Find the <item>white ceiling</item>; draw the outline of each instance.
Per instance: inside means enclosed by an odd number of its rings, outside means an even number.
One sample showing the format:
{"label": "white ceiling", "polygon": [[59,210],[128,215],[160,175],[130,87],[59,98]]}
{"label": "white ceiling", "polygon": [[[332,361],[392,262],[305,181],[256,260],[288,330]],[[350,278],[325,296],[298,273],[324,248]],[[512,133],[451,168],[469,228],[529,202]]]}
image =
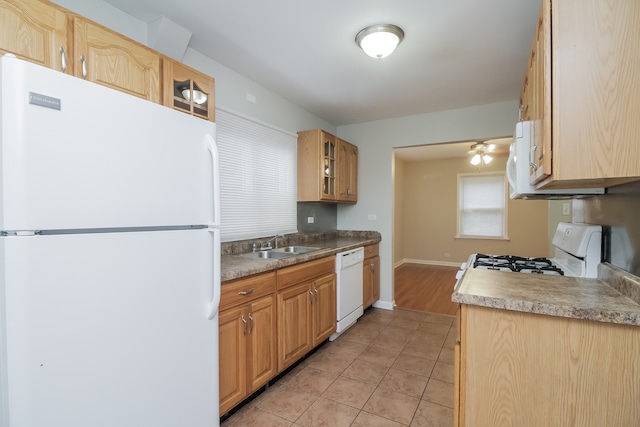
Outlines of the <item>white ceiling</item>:
{"label": "white ceiling", "polygon": [[[105,0],[111,4],[146,23],[164,17],[192,32],[189,46],[337,126],[517,99],[522,85],[541,0],[324,0],[320,1],[286,0]],[[392,23],[404,29],[405,39],[390,57],[375,60],[365,55],[353,41],[359,29],[375,23]]]}
{"label": "white ceiling", "polygon": [[[396,148],[394,150],[396,158],[409,162],[421,161],[426,160],[465,157],[471,158],[470,147],[478,141],[465,141],[463,142],[457,142],[417,146]],[[512,136],[507,138],[501,138],[486,140],[482,141],[488,145],[493,144],[496,148],[492,151],[495,155],[502,156],[508,156],[510,144],[513,140]]]}

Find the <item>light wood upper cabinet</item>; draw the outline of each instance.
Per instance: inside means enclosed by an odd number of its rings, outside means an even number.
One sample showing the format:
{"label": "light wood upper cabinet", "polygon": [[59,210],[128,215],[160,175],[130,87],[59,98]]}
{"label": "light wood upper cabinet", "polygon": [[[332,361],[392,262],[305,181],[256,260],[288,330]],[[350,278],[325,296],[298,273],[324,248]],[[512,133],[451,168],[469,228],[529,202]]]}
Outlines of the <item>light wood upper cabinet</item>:
{"label": "light wood upper cabinet", "polygon": [[337,157],[338,161],[337,182],[337,186],[338,200],[344,202],[357,202],[357,192],[358,154],[358,149],[356,146],[336,137],[337,145]]}
{"label": "light wood upper cabinet", "polygon": [[523,427],[554,426],[575,426],[588,427],[637,425],[640,415],[640,363],[640,339],[638,327],[466,305],[462,305],[458,319],[460,326],[459,341],[456,345],[454,415],[456,426],[516,426]]}
{"label": "light wood upper cabinet", "polygon": [[635,0],[612,0],[605,4],[598,0],[543,0],[540,17],[521,100],[524,119],[534,120],[535,166],[532,170],[531,180],[540,188],[607,187],[640,179],[640,120],[640,78],[640,51],[634,41],[640,40],[640,4]]}
{"label": "light wood upper cabinet", "polygon": [[[0,56],[10,52],[22,59],[27,60],[52,69],[62,70],[65,63],[69,60],[69,49],[67,43],[67,14],[47,2],[32,0],[2,0],[0,4]],[[71,69],[67,65],[67,72],[71,73]]]}
{"label": "light wood upper cabinet", "polygon": [[73,17],[74,74],[87,80],[160,104],[160,54],[146,47],[81,17]]}
{"label": "light wood upper cabinet", "polygon": [[215,110],[214,106],[215,92],[215,82],[213,78],[165,56],[162,60],[162,104],[186,113],[211,121],[215,121]]}
{"label": "light wood upper cabinet", "polygon": [[357,147],[330,134],[320,129],[311,130],[298,132],[298,158],[297,162],[298,188],[298,201],[303,202],[314,201],[328,202],[357,203],[357,176],[358,154]]}

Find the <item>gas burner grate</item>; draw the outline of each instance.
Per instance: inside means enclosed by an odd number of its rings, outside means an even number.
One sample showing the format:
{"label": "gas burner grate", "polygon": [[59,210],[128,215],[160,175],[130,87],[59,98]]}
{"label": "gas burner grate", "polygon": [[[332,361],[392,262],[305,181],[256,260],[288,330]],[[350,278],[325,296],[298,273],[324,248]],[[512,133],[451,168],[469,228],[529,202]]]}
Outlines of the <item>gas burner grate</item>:
{"label": "gas burner grate", "polygon": [[508,271],[537,274],[564,275],[564,272],[558,267],[554,265],[552,261],[547,258],[535,257],[525,257],[505,255],[497,255],[477,254],[473,263],[473,268],[477,268],[493,270]]}

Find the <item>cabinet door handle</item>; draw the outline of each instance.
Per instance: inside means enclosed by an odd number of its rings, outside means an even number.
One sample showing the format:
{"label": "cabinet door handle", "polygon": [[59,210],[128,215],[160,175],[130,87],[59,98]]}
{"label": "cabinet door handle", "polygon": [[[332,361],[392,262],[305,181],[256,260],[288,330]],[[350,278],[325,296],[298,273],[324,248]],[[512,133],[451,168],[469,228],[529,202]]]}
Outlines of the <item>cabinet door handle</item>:
{"label": "cabinet door handle", "polygon": [[80,59],[82,66],[82,78],[85,79],[86,79],[87,75],[87,71],[86,62],[85,58],[83,54],[80,55]]}
{"label": "cabinet door handle", "polygon": [[248,295],[253,293],[254,292],[254,288],[252,288],[246,291],[244,291],[238,292],[238,295]]}
{"label": "cabinet door handle", "polygon": [[66,70],[66,55],[63,47],[61,46],[60,45],[59,51],[61,55],[61,71],[64,73]]}
{"label": "cabinet door handle", "polygon": [[314,295],[312,291],[310,290],[309,292],[311,296],[310,303],[312,304],[314,300]]}
{"label": "cabinet door handle", "polygon": [[316,287],[314,287],[315,294],[316,296],[316,300],[319,298],[318,291]]}
{"label": "cabinet door handle", "polygon": [[250,328],[249,333],[251,334],[253,332],[254,328],[254,318],[253,318],[251,313],[249,313],[248,316],[250,320]]}
{"label": "cabinet door handle", "polygon": [[245,336],[247,333],[247,323],[245,318],[243,314],[241,317],[241,319],[244,325],[243,330],[243,334],[241,335]]}
{"label": "cabinet door handle", "polygon": [[538,147],[534,145],[535,146],[531,147],[529,157],[529,161],[530,167],[535,171],[533,172],[537,171],[538,166],[534,158],[534,154],[536,151]]}

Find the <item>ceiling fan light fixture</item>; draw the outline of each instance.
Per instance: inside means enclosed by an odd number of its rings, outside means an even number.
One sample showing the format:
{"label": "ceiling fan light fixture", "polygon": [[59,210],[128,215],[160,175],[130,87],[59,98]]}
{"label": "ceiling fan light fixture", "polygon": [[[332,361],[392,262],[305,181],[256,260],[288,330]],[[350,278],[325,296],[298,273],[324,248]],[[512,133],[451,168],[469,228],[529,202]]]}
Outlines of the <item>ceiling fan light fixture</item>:
{"label": "ceiling fan light fixture", "polygon": [[357,33],[355,40],[357,44],[365,53],[371,57],[379,59],[386,57],[392,53],[404,38],[404,31],[398,26],[390,24],[377,24],[366,27]]}
{"label": "ceiling fan light fixture", "polygon": [[493,160],[493,157],[487,154],[495,149],[495,144],[488,145],[483,142],[479,142],[471,145],[470,153],[473,154],[472,158],[470,159],[470,163],[475,166],[481,165],[488,164]]}

